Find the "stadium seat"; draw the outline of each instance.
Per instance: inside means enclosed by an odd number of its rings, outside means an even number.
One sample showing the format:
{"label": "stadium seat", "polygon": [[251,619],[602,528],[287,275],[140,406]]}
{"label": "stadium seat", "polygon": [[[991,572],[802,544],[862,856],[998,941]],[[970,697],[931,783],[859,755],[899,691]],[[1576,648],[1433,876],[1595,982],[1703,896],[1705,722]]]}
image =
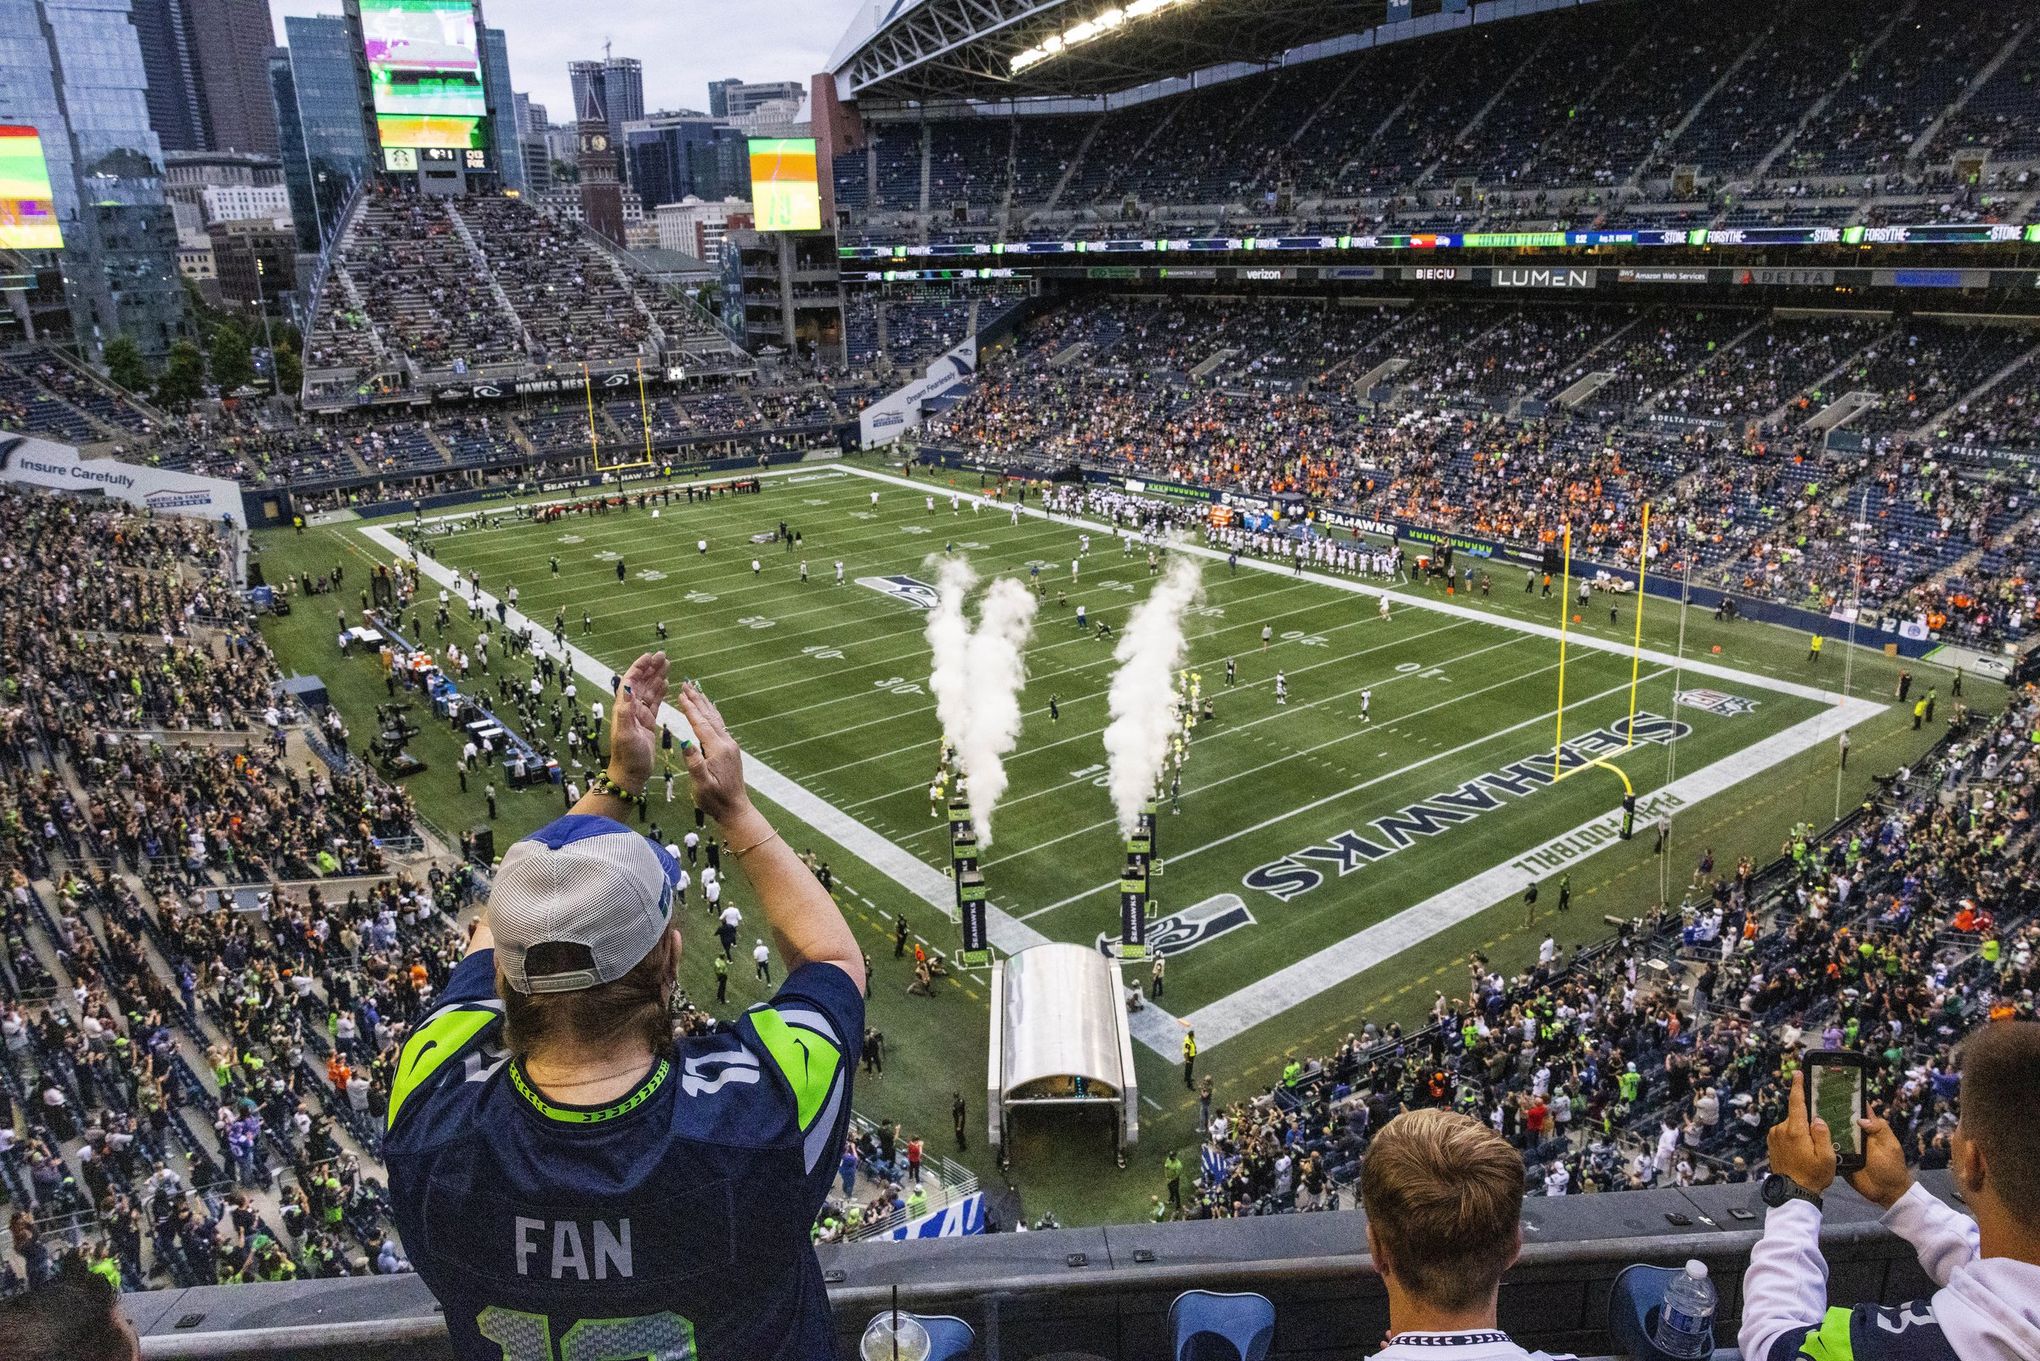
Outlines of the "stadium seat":
{"label": "stadium seat", "polygon": [[[1636,1264],[1623,1269],[1611,1289],[1609,1331],[1620,1355],[1639,1361],[1674,1361],[1670,1354],[1657,1347],[1652,1338],[1653,1327],[1670,1285],[1682,1272],[1675,1269]],[[1710,1350],[1713,1340],[1710,1328]]]}
{"label": "stadium seat", "polygon": [[913,1314],[931,1339],[928,1361],[954,1361],[969,1354],[975,1340],[975,1333],[968,1323],[956,1316]]}
{"label": "stadium seat", "polygon": [[1266,1297],[1252,1292],[1225,1293],[1195,1290],[1178,1295],[1169,1312],[1174,1361],[1262,1361],[1268,1355],[1274,1335],[1275,1307]]}

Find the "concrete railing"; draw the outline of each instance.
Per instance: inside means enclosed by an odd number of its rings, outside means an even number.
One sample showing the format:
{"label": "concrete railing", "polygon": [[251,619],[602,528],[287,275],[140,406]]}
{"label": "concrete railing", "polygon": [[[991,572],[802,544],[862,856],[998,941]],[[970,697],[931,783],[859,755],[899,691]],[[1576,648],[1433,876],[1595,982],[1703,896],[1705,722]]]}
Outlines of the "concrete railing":
{"label": "concrete railing", "polygon": [[[1364,1213],[1344,1212],[846,1245],[819,1251],[845,1356],[870,1316],[897,1299],[901,1309],[961,1316],[975,1328],[984,1361],[1015,1361],[1069,1352],[1127,1361],[1166,1356],[1167,1306],[1184,1289],[1253,1290],[1272,1298],[1278,1315],[1273,1358],[1358,1359],[1378,1350],[1387,1326],[1387,1299],[1365,1253]],[[1741,1277],[1763,1220],[1754,1184],[1529,1200],[1524,1211],[1524,1251],[1500,1292],[1501,1324],[1527,1347],[1586,1355],[1609,1354],[1607,1307],[1611,1284],[1623,1266],[1641,1261],[1670,1266],[1695,1257],[1708,1263],[1720,1296],[1717,1336],[1727,1342],[1742,1310]],[[220,1361],[266,1358],[312,1361],[452,1361],[438,1307],[418,1277],[406,1276],[149,1292],[122,1297],[149,1361],[204,1357]],[[1833,1302],[1897,1302],[1931,1292],[1909,1247],[1882,1228],[1875,1208],[1839,1185],[1828,1196],[1823,1240]],[[1922,1177],[1933,1192],[1951,1200],[1945,1173]]]}

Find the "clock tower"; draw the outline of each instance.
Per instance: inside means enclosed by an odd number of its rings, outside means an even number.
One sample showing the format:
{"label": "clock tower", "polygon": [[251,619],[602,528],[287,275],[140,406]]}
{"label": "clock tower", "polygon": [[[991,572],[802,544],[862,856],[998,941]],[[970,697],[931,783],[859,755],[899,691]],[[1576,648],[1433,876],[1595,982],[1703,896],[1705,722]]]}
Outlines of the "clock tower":
{"label": "clock tower", "polygon": [[624,240],[622,189],[618,180],[618,153],[610,143],[610,127],[594,82],[589,82],[577,124],[577,158],[583,221],[589,229],[620,246]]}

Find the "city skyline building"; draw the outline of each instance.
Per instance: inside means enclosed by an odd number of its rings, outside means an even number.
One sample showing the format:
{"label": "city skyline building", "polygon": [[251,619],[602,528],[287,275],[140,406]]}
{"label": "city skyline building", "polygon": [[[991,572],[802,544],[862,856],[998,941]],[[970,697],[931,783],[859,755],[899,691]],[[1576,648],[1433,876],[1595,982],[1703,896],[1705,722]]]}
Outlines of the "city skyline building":
{"label": "city skyline building", "polygon": [[373,171],[373,150],[368,139],[351,39],[345,20],[337,16],[290,16],[285,19],[289,95],[294,107],[294,117],[281,113],[285,93],[272,65],[272,89],[277,92],[285,183],[290,189],[300,245],[313,251],[335,229],[338,212],[355,183]]}
{"label": "city skyline building", "polygon": [[238,150],[276,154],[280,147],[277,121],[269,87],[267,59],[272,33],[266,0],[133,0],[131,16],[147,78],[146,97],[152,127],[164,151]]}
{"label": "city skyline building", "polygon": [[[605,56],[602,60],[578,60],[569,62],[568,67],[577,124],[591,89],[605,113],[608,126],[607,137],[610,148],[621,149],[625,141],[625,124],[645,116],[642,64],[637,58]],[[619,162],[619,173],[627,180],[629,167]]]}
{"label": "city skyline building", "polygon": [[151,361],[159,361],[190,326],[178,265],[175,219],[166,195],[162,148],[153,128],[140,35],[130,19],[129,0],[0,0],[0,122],[33,126],[39,134],[51,180],[53,201],[64,243],[60,261],[74,342],[95,360],[114,337],[125,333]]}
{"label": "city skyline building", "polygon": [[484,88],[489,106],[494,112],[490,128],[491,148],[496,170],[503,188],[523,193],[528,190],[523,139],[517,122],[505,30],[489,26],[482,31]]}

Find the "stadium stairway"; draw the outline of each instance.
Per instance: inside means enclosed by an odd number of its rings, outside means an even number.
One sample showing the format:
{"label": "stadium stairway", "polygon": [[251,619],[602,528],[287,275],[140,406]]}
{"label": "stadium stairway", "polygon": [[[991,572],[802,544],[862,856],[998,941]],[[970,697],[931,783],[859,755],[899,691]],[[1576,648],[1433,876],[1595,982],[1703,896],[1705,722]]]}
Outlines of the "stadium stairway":
{"label": "stadium stairway", "polygon": [[1667,378],[1663,384],[1646,394],[1637,410],[1646,415],[1656,411],[1665,396],[1686,379],[1710,363],[1734,352],[1748,339],[1766,327],[1770,321],[1768,315],[1760,315],[1746,327],[1712,350],[1697,357],[1694,363]]}
{"label": "stadium stairway", "polygon": [[1458,128],[1443,152],[1422,169],[1410,183],[1412,189],[1421,189],[1430,184],[1449,157],[1450,146],[1468,139],[1503,101],[1526,73],[1537,64],[1548,47],[1556,40],[1557,30],[1551,27],[1511,70],[1508,76],[1497,85],[1486,103],[1480,106],[1462,127]]}
{"label": "stadium stairway", "polygon": [[920,184],[918,198],[918,211],[925,216],[930,210],[932,174],[931,135],[928,124],[924,119],[920,125]]}
{"label": "stadium stairway", "polygon": [[464,245],[477,275],[486,280],[492,298],[510,320],[526,354],[534,353],[537,348],[527,328],[495,273],[489,266],[487,259],[470,226],[453,200],[447,200],[447,214],[453,229]]}
{"label": "stadium stairway", "polygon": [[1797,123],[1743,178],[1750,184],[1762,184],[1774,164],[1785,155],[1803,130],[1813,122],[1842,89],[1850,73],[1860,65],[1866,66],[1902,22],[1911,15],[1914,7],[1911,2],[1894,8],[1891,17],[1871,42],[1860,51],[1852,54],[1852,62],[1829,88],[1808,104]]}
{"label": "stadium stairway", "polygon": [[1776,27],[1775,19],[1772,24],[1761,29],[1733,61],[1725,66],[1719,77],[1686,111],[1684,116],[1659,136],[1655,143],[1636,163],[1617,191],[1621,197],[1641,195],[1646,177],[1657,167],[1661,155],[1675,145],[1718,95],[1736,78],[1738,74],[1769,42]]}
{"label": "stadium stairway", "polygon": [[1054,187],[1038,211],[1044,214],[1056,211],[1063,196],[1068,189],[1079,167],[1083,165],[1090,150],[1105,122],[1105,115],[1099,115],[1092,120]]}
{"label": "stadium stairway", "polygon": [[[1435,61],[1424,67],[1418,79],[1411,81],[1404,97],[1355,144],[1351,153],[1345,157],[1330,182],[1335,185],[1340,184],[1355,166],[1359,165],[1390,128],[1396,125],[1419,100],[1427,96],[1439,66]],[[1339,200],[1329,196],[1312,206],[1317,207]],[[1357,200],[1344,200],[1348,202],[1366,201],[1366,195]]]}
{"label": "stadium stairway", "polygon": [[[2040,341],[2036,343],[1975,387],[1948,404],[1917,428],[1906,433],[1908,438],[1919,440],[1930,440],[1933,433],[1956,410],[1987,395],[2003,383],[2021,373],[2040,359]],[[2031,382],[2032,375],[2027,373],[2020,381]]]}
{"label": "stadium stairway", "polygon": [[1002,236],[1010,234],[1013,225],[1012,214],[1017,186],[1018,170],[1018,119],[1009,120],[1007,145],[1003,161],[1004,182],[1001,187],[999,203],[992,220]]}
{"label": "stadium stairway", "polygon": [[[283,1223],[279,1187],[290,1170],[291,1150],[278,1129],[265,1130],[267,1174],[259,1185],[228,1180],[228,1151],[198,1133],[188,1109],[172,1108],[171,1130],[187,1152],[186,1184],[216,1200],[234,1190],[245,1195],[273,1236],[288,1242],[273,1227]],[[129,888],[141,910],[140,931],[133,932],[145,966],[164,993],[176,994],[176,971],[152,892],[139,876],[87,848],[83,857],[69,857],[69,868],[85,874],[96,868]],[[232,1042],[203,1004],[189,1014],[166,1013],[184,1087],[211,1109],[222,1104],[206,1048]],[[46,973],[67,992],[78,985],[69,960],[58,948],[60,932],[46,904],[61,900],[55,880],[31,880],[31,899],[42,929],[25,933]],[[365,1167],[374,1166],[373,1150],[360,1137],[343,1093],[333,1093],[307,1053],[305,1081],[301,1087],[331,1119],[329,1134],[343,1155],[352,1155]],[[71,906],[82,929],[91,937],[99,963],[110,966],[114,958],[106,946],[114,923],[102,894],[89,891]],[[68,763],[51,764],[70,797],[82,807],[92,800]],[[286,759],[303,762],[313,750],[305,730],[297,727],[287,735]],[[232,737],[237,743],[259,740],[260,733],[243,731],[230,734],[157,733],[157,738]],[[76,1163],[83,1136],[63,1142],[60,1152],[69,1166]],[[79,1121],[91,1109],[73,1082],[70,1092]],[[307,1027],[308,1047],[324,1050],[316,1027]],[[125,991],[109,990],[109,998],[119,1011]],[[361,1225],[349,1223],[360,1245],[368,1245]],[[315,983],[314,995],[325,1003],[324,987]]]}
{"label": "stadium stairway", "polygon": [[1788,418],[1796,399],[1803,394],[1827,391],[1831,383],[1858,364],[1865,352],[1888,340],[1888,328],[1881,328],[1867,334],[1864,343],[1849,353],[1838,363],[1816,378],[1802,384],[1797,391],[1783,395],[1785,400],[1760,418],[1762,424],[1768,426],[1782,426]]}
{"label": "stadium stairway", "polygon": [[[66,993],[78,986],[69,962],[57,948],[58,931],[46,904],[60,899],[55,882],[47,878],[30,881],[31,897],[41,919],[40,928],[25,935],[46,970]],[[198,1135],[192,1127],[188,1109],[173,1108],[171,1130],[185,1150],[185,1167],[179,1171],[193,1189],[206,1188],[229,1163],[226,1150]],[[208,1107],[218,1107],[220,1093],[212,1083],[206,1055],[186,1022],[180,1021],[171,1027],[185,1087],[197,1090]],[[280,1204],[274,1191],[267,1187],[241,1187],[266,1223],[280,1223]],[[174,978],[157,938],[145,933],[142,944],[151,970],[162,983],[174,989]],[[96,902],[75,905],[81,926],[99,941],[105,939],[108,922]],[[67,1168],[76,1166],[85,1141],[82,1134],[55,1145]],[[83,1101],[74,1081],[65,1082],[80,1124],[93,1107]],[[62,775],[74,798],[82,797],[82,791],[66,768]],[[141,893],[139,882],[124,874],[119,876]]]}
{"label": "stadium stairway", "polygon": [[1949,119],[1960,113],[1980,90],[2012,56],[2035,26],[2030,23],[2016,31],[1979,70],[1951,103],[1925,127],[1908,149],[1907,162],[1915,164],[1924,159],[1927,151]]}

